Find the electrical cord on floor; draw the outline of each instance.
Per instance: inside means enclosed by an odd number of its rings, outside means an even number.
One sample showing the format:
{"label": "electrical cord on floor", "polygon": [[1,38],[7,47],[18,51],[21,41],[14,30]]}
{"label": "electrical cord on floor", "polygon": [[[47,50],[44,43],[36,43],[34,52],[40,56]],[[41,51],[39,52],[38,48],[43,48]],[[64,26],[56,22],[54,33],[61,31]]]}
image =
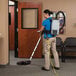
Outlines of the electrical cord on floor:
{"label": "electrical cord on floor", "polygon": [[55,75],[55,76],[59,76],[54,67],[54,65],[51,59],[50,61],[52,68],[52,70]]}

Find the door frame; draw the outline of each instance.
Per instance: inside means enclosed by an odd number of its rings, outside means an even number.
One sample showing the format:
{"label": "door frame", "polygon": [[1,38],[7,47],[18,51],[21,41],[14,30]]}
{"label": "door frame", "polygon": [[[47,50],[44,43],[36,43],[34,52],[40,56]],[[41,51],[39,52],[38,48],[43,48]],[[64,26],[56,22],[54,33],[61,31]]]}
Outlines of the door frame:
{"label": "door frame", "polygon": [[[17,11],[16,13],[17,5],[18,1],[14,1],[15,4],[13,5],[8,5],[8,22],[9,20],[9,6],[14,6],[14,17],[15,15],[14,20],[14,30],[15,28],[14,37],[15,37],[14,40],[15,38],[14,43],[14,51],[15,57],[17,57],[17,53],[16,49],[18,42],[15,40],[17,39],[16,36],[17,38],[16,34],[17,36],[16,28],[17,30],[16,25],[18,22],[17,20],[19,19],[15,17],[17,17]],[[10,65],[10,52],[9,41],[8,43],[8,49],[9,47],[8,52],[8,56],[9,54],[8,59],[8,64],[6,65]],[[8,42],[9,40],[9,21],[8,23]],[[9,4],[9,0],[8,0],[8,4]],[[16,43],[17,43],[17,44],[16,45]]]}
{"label": "door frame", "polygon": [[18,1],[15,1],[15,56],[17,59],[18,55],[18,10],[17,12],[18,8]]}

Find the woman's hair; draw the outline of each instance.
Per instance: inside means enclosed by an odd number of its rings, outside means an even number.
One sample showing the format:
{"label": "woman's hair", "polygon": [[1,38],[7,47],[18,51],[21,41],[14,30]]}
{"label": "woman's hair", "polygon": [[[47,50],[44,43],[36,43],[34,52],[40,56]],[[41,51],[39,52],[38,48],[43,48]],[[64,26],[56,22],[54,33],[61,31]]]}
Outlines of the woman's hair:
{"label": "woman's hair", "polygon": [[44,9],[44,13],[49,15],[49,17],[51,13],[52,14],[54,13],[48,9],[46,9],[45,11]]}

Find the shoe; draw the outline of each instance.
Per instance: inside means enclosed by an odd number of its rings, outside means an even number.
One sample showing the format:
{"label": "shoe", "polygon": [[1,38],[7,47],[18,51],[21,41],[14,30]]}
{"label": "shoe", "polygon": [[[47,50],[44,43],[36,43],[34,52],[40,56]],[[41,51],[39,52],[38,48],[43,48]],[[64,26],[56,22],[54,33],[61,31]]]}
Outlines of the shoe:
{"label": "shoe", "polygon": [[42,55],[42,58],[44,58],[44,55]]}
{"label": "shoe", "polygon": [[61,69],[58,67],[54,67],[54,69],[59,70]]}
{"label": "shoe", "polygon": [[59,70],[61,69],[59,67],[52,66],[52,69],[54,67],[54,69]]}
{"label": "shoe", "polygon": [[43,67],[41,69],[46,71],[50,71],[50,69],[45,69],[47,68]]}

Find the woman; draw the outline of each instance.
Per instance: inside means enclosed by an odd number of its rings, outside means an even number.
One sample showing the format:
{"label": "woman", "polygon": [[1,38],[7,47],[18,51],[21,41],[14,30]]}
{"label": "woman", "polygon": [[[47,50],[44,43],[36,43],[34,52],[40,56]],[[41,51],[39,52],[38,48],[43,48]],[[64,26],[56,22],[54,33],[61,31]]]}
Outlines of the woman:
{"label": "woman", "polygon": [[42,70],[49,71],[50,69],[50,65],[51,64],[50,61],[51,63],[50,59],[51,61],[50,56],[50,48],[51,48],[54,58],[55,64],[54,68],[58,70],[59,70],[60,66],[59,63],[59,59],[58,54],[56,50],[56,37],[54,36],[50,33],[51,29],[52,17],[49,16],[54,13],[48,10],[47,8],[45,11],[44,9],[43,15],[45,19],[44,21],[43,19],[42,26],[39,31],[41,32],[44,31],[43,34],[43,47],[44,49],[43,50],[45,59],[45,63],[43,67],[42,66]]}

